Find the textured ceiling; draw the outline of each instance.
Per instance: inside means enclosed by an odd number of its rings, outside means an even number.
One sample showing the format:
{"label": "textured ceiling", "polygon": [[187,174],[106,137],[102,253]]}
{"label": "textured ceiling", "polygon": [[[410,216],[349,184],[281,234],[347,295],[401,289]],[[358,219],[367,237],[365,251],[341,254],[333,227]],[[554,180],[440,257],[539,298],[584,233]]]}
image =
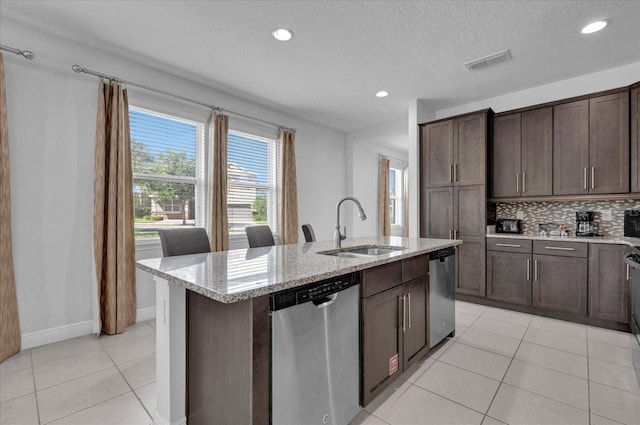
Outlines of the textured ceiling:
{"label": "textured ceiling", "polygon": [[[182,73],[233,94],[267,103],[294,114],[339,130],[348,131],[405,118],[410,100],[418,97],[437,110],[547,83],[640,61],[640,1],[261,1],[12,1],[0,0],[0,13],[109,50],[117,49],[125,55],[136,55],[143,62],[159,64],[176,73]],[[467,71],[463,63],[509,48],[514,61],[472,73]],[[585,23],[606,18],[611,24],[601,32],[587,36],[579,34]],[[291,28],[295,34],[294,40],[284,43],[275,41],[269,33],[280,26]],[[380,89],[390,91],[390,97],[379,99],[373,95]]]}

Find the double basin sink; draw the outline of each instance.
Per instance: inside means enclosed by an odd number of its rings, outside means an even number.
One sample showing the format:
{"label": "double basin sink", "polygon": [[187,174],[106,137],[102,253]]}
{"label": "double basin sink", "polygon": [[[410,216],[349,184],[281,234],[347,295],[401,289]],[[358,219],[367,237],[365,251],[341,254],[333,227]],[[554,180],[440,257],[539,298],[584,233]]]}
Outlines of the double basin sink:
{"label": "double basin sink", "polygon": [[362,258],[373,257],[381,255],[388,254],[406,249],[405,247],[399,246],[388,246],[368,245],[366,246],[358,246],[319,252],[317,253],[319,254],[339,257],[354,258]]}

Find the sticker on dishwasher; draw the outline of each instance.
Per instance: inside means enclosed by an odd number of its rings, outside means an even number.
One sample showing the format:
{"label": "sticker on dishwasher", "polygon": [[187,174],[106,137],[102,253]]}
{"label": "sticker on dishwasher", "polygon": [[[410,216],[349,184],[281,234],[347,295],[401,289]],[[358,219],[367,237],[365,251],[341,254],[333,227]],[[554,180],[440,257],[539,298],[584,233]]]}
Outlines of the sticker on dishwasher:
{"label": "sticker on dishwasher", "polygon": [[397,352],[396,354],[389,359],[389,377],[398,371],[399,363],[399,357]]}

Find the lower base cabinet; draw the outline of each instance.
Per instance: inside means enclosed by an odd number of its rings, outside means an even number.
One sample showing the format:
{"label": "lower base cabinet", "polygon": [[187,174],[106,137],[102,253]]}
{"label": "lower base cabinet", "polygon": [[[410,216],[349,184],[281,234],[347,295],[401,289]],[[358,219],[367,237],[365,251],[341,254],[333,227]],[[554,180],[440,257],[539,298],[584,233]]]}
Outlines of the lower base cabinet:
{"label": "lower base cabinet", "polygon": [[587,315],[587,284],[588,260],[584,258],[576,258],[545,255],[533,255],[534,272],[532,306],[560,312],[583,315]]}
{"label": "lower base cabinet", "polygon": [[[398,263],[398,267],[402,266],[401,279],[393,270],[393,266],[383,266],[363,272],[363,298],[361,302],[362,373],[361,386],[361,402],[364,407],[393,382],[397,376],[422,357],[429,349],[427,314],[428,296],[428,267],[429,255],[418,257],[423,266],[416,268],[416,259],[406,260]],[[414,279],[417,273],[423,275]],[[371,288],[376,288],[377,292],[373,293]],[[412,279],[405,283],[400,282],[408,279]]]}
{"label": "lower base cabinet", "polygon": [[589,259],[589,316],[593,318],[628,324],[630,319],[629,293],[630,289],[630,273],[629,266],[623,263],[622,259],[630,249],[622,245],[602,244],[591,244]]}
{"label": "lower base cabinet", "polygon": [[522,305],[531,305],[532,299],[531,254],[515,253],[495,251],[487,251],[487,298]]}

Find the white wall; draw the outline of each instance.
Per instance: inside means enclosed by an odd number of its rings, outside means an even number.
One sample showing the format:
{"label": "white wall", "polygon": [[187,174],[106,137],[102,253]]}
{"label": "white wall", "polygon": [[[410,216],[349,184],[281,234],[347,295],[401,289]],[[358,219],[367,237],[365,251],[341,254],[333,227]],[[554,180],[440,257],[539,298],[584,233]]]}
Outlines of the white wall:
{"label": "white wall", "polygon": [[[297,128],[296,147],[300,222],[313,223],[318,239],[329,239],[332,235],[335,199],[346,194],[345,161],[345,134],[250,101],[238,98],[142,64],[12,21],[5,17],[0,19],[0,38],[4,44],[34,51],[37,59],[29,61],[5,52],[4,57],[6,75],[10,150],[14,259],[20,321],[25,347],[91,332],[95,312],[92,296],[95,286],[92,247],[93,175],[95,121],[98,83],[96,78],[71,72],[71,66],[76,63],[82,66],[291,127]],[[155,104],[170,110],[206,118],[210,112],[165,97],[153,96],[132,87],[129,91],[130,103],[147,106]],[[143,273],[138,273],[138,309],[146,314],[152,309],[155,297],[152,280]],[[138,258],[160,256],[159,243],[139,249]]]}

